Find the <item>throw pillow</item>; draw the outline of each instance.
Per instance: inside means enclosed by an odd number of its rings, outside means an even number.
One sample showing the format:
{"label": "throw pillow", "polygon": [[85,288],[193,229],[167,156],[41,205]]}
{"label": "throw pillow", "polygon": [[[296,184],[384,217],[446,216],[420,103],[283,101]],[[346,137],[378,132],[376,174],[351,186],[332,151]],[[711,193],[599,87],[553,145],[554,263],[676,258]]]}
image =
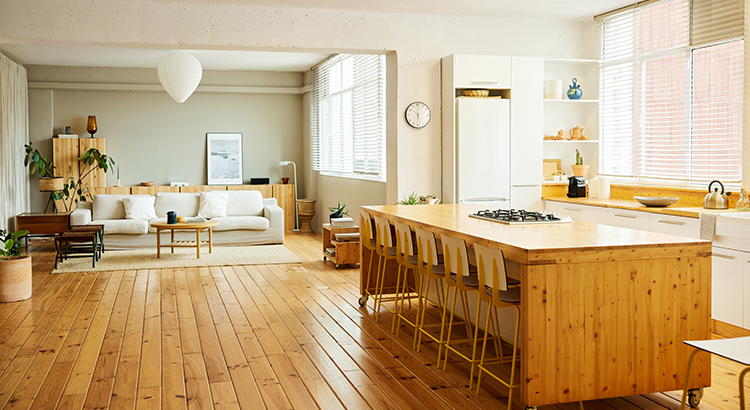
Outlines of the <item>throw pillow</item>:
{"label": "throw pillow", "polygon": [[200,192],[200,202],[198,216],[204,218],[227,217],[226,211],[228,199],[228,192],[215,192]]}
{"label": "throw pillow", "polygon": [[146,196],[142,197],[126,197],[122,199],[125,211],[125,215],[126,219],[136,219],[149,220],[156,219],[157,217],[154,206],[154,202],[155,198],[152,196]]}

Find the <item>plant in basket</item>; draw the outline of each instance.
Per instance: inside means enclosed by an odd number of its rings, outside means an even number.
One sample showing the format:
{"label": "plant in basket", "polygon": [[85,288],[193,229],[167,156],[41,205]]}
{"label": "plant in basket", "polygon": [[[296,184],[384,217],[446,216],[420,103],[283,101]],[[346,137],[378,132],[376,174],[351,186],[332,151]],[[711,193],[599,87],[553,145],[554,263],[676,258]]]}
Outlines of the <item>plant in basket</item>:
{"label": "plant in basket", "polygon": [[12,302],[27,299],[31,296],[31,288],[32,268],[31,257],[22,253],[20,248],[21,243],[20,239],[29,232],[25,231],[10,232],[0,228],[0,240],[2,243],[0,247],[0,302]]}

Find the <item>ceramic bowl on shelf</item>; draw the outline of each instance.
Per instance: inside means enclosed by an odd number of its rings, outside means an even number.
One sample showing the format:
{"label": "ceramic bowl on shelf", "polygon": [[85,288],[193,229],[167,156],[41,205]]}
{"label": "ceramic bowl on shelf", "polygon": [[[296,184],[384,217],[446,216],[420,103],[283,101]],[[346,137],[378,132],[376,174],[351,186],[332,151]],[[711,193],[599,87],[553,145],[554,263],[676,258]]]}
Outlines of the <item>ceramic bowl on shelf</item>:
{"label": "ceramic bowl on shelf", "polygon": [[677,197],[650,197],[634,196],[633,198],[638,202],[648,207],[665,207],[670,205],[674,203],[680,199]]}
{"label": "ceramic bowl on shelf", "polygon": [[141,182],[140,185],[142,186],[146,186],[146,187],[150,186],[154,186],[155,183],[152,181],[148,181],[150,182]]}

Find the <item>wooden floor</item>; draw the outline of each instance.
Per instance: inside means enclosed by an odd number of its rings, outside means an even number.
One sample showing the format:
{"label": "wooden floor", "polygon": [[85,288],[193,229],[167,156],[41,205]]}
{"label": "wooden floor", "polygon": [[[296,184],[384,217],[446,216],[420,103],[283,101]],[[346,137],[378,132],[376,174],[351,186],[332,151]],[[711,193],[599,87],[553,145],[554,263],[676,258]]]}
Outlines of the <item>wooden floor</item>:
{"label": "wooden floor", "polygon": [[[418,353],[412,349],[408,328],[397,338],[390,333],[391,316],[383,315],[377,324],[371,318],[372,310],[358,307],[358,269],[338,269],[322,260],[320,236],[290,234],[285,244],[303,260],[303,264],[138,270],[51,274],[53,245],[48,241],[31,241],[31,252],[34,262],[34,288],[31,300],[0,305],[0,408],[121,409],[202,409],[206,408],[279,409],[498,409],[507,406],[507,390],[485,377],[480,396],[468,389],[468,366],[450,361],[446,372],[435,367],[436,352],[429,343]],[[700,409],[738,409],[737,373],[740,366],[715,356],[713,360],[713,386],[706,390]],[[584,402],[585,409],[678,409],[679,392],[663,393]],[[542,409],[578,409],[577,403],[542,407]],[[516,392],[512,407],[520,409]]]}

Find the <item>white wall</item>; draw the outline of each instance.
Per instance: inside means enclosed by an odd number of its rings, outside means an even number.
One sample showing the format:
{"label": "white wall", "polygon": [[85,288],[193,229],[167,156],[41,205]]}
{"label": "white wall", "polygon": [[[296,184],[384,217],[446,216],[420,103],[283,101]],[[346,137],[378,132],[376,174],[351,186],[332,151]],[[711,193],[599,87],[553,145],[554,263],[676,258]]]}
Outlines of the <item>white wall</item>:
{"label": "white wall", "polygon": [[[284,9],[141,1],[91,0],[73,0],[50,2],[43,0],[4,0],[0,12],[0,43],[76,44],[113,47],[211,49],[350,52],[390,52],[396,68],[388,72],[395,84],[394,103],[388,111],[389,133],[388,179],[381,204],[392,203],[413,191],[423,194],[441,193],[441,137],[440,122],[434,119],[425,129],[413,130],[403,121],[403,111],[411,101],[424,101],[432,108],[433,118],[440,118],[440,57],[454,53],[579,58],[594,58],[593,20],[585,23],[547,20],[315,10],[309,9]],[[338,201],[351,202],[342,192],[339,197],[325,198],[322,190],[317,200],[325,204]],[[360,187],[345,194],[352,197],[370,190],[369,184]]]}

